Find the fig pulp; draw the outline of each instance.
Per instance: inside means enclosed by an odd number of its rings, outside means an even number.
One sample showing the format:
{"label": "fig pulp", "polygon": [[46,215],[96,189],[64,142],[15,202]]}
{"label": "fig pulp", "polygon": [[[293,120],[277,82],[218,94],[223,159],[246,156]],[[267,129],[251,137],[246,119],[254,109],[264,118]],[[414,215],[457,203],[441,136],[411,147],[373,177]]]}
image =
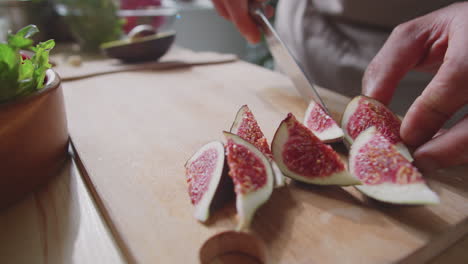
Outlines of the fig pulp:
{"label": "fig pulp", "polygon": [[195,208],[195,218],[204,223],[209,217],[210,208],[212,204],[217,190],[222,186],[223,170],[225,159],[225,153],[223,144],[218,141],[213,141],[203,146],[189,159],[185,165],[186,173],[186,180],[188,184],[188,190],[191,201]]}
{"label": "fig pulp", "polygon": [[333,119],[332,117],[328,115],[321,105],[315,102],[316,101],[311,101],[306,111],[303,124],[308,128],[323,142],[328,143],[341,141],[343,137],[343,131]]}
{"label": "fig pulp", "polygon": [[375,126],[377,130],[393,144],[394,144],[401,153],[411,162],[413,159],[407,147],[403,143],[399,135],[401,123],[400,119],[389,109],[381,103],[371,98],[364,96],[357,96],[347,105],[341,122],[341,126],[344,132],[346,142],[347,142],[350,146],[359,134],[371,126]]}
{"label": "fig pulp", "polygon": [[296,180],[308,183],[323,185],[353,185],[360,184],[359,180],[348,173],[343,162],[337,153],[329,146],[320,141],[309,129],[302,124],[290,113],[281,123],[275,134],[272,144],[273,155],[279,167],[284,174]]}
{"label": "fig pulp", "polygon": [[229,166],[229,176],[233,179],[236,196],[236,207],[239,219],[238,230],[244,230],[248,228],[257,209],[268,200],[272,192],[274,179],[272,169],[268,158],[255,146],[237,135],[227,132],[223,132],[227,140],[226,147],[227,162]]}
{"label": "fig pulp", "polygon": [[428,188],[420,172],[399,152],[391,141],[374,127],[370,127],[363,132],[355,139],[350,151],[349,162],[350,172],[362,181],[363,185],[355,187],[368,196],[380,201],[398,204],[432,204],[440,202],[438,196]]}
{"label": "fig pulp", "polygon": [[268,142],[260,128],[253,114],[247,105],[243,105],[239,110],[236,115],[235,119],[231,128],[230,132],[239,136],[255,146],[268,158],[271,163],[275,178],[275,185],[279,187],[284,185],[284,176],[281,172],[277,165],[274,161]]}

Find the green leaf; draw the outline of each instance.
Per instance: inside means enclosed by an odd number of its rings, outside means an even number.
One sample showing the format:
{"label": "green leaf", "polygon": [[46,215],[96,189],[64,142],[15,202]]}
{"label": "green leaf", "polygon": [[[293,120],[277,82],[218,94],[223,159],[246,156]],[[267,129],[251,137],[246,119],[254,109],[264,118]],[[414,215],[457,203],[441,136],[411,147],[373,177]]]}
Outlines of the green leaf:
{"label": "green leaf", "polygon": [[0,62],[2,62],[8,65],[8,69],[11,69],[20,62],[18,62],[19,55],[15,50],[7,44],[4,44],[0,43]]}
{"label": "green leaf", "polygon": [[23,80],[24,79],[31,78],[33,75],[35,68],[31,60],[26,60],[20,65],[19,70],[19,79]]}
{"label": "green leaf", "polygon": [[49,62],[49,52],[55,45],[54,40],[48,40],[48,41],[40,43],[33,49],[35,53],[31,60],[35,66],[35,70],[33,74],[33,79],[35,84],[36,89],[40,89],[43,88],[46,70],[50,68],[51,66]]}
{"label": "green leaf", "polygon": [[20,36],[14,35],[10,35],[8,38],[8,44],[16,49],[25,49],[30,47],[33,43],[34,42],[30,39],[25,38]]}
{"label": "green leaf", "polygon": [[31,50],[35,51],[40,50],[48,50],[46,51],[53,49],[55,45],[55,43],[53,39],[49,40],[45,42],[42,42],[36,45],[36,47],[33,47]]}
{"label": "green leaf", "polygon": [[19,72],[18,71],[19,60],[20,58],[19,56],[13,48],[6,44],[0,44],[0,102],[5,101],[15,95],[16,91]]}
{"label": "green leaf", "polygon": [[[2,103],[16,97],[26,95],[44,87],[45,72],[51,67],[49,60],[49,51],[55,46],[55,42],[51,40],[40,43],[35,47],[32,47],[33,41],[29,38],[38,31],[37,26],[31,25],[20,30],[15,34],[8,34],[7,43],[0,43],[0,103]],[[35,53],[31,59],[23,60],[19,52],[22,49],[32,49]]]}
{"label": "green leaf", "polygon": [[33,25],[29,25],[25,27],[24,27],[18,31],[15,35],[21,37],[25,38],[29,38],[33,35],[39,32],[37,26]]}
{"label": "green leaf", "polygon": [[33,41],[29,38],[36,33],[39,32],[38,28],[34,25],[30,25],[20,29],[16,34],[12,34],[10,32],[8,35],[7,41],[8,39],[8,43],[12,48],[19,49],[25,49],[30,47],[33,43]]}
{"label": "green leaf", "polygon": [[19,88],[17,91],[18,94],[22,94],[35,88],[34,86],[35,84],[33,76],[34,75],[35,67],[32,62],[31,60],[26,60],[20,65],[19,70]]}

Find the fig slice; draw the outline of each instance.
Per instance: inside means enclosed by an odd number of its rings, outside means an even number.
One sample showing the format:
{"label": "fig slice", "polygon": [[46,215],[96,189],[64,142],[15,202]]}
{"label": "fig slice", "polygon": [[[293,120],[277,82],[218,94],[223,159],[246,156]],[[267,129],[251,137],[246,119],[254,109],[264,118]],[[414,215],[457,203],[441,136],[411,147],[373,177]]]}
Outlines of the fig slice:
{"label": "fig slice", "polygon": [[256,210],[269,199],[273,189],[274,178],[271,166],[268,158],[255,146],[237,135],[227,132],[223,132],[227,140],[226,147],[227,162],[229,166],[229,176],[233,179],[236,196],[236,207],[239,219],[238,230],[244,230],[248,229]]}
{"label": "fig slice", "polygon": [[337,142],[342,140],[344,135],[342,130],[331,116],[328,115],[321,105],[312,100],[309,105],[305,113],[304,122],[303,120],[304,125],[312,131],[322,142],[327,143]]}
{"label": "fig slice", "polygon": [[350,174],[347,171],[344,163],[336,152],[329,146],[320,141],[309,129],[302,124],[290,113],[289,113],[286,119],[282,121],[275,134],[272,144],[273,155],[283,173],[287,176],[299,181],[321,185],[353,185],[360,184],[359,180]]}
{"label": "fig slice", "polygon": [[200,148],[185,164],[186,174],[186,180],[188,184],[188,192],[192,203],[195,207],[194,217],[203,223],[209,218],[210,208],[213,202],[216,193],[222,184],[223,171],[225,160],[225,150],[223,144],[218,141],[214,141],[208,143]]}
{"label": "fig slice", "polygon": [[231,127],[230,132],[239,136],[255,146],[268,158],[271,163],[273,171],[275,178],[275,186],[278,187],[284,186],[284,176],[273,159],[270,147],[253,114],[247,105],[243,105],[238,111],[236,115],[235,119]]}
{"label": "fig slice", "polygon": [[439,203],[439,198],[426,184],[420,172],[399,152],[395,146],[386,136],[382,134],[374,127],[370,127],[363,132],[355,139],[350,151],[349,160],[350,172],[362,181],[363,185],[355,186],[358,190],[370,197],[380,201],[397,204],[435,204]]}
{"label": "fig slice", "polygon": [[373,126],[392,143],[395,144],[396,148],[412,163],[413,159],[409,150],[403,143],[399,134],[401,124],[401,120],[388,108],[377,100],[362,95],[354,98],[349,102],[346,108],[341,121],[341,126],[344,132],[345,140],[350,146],[358,135],[369,127]]}

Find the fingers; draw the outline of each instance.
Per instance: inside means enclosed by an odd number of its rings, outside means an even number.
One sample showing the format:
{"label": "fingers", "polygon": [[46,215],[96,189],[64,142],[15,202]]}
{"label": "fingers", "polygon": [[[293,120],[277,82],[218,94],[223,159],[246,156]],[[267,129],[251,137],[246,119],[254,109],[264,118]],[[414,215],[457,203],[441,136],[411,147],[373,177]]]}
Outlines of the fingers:
{"label": "fingers", "polygon": [[468,35],[463,32],[468,26],[468,22],[459,6],[452,6],[400,25],[394,30],[385,44],[370,64],[365,73],[363,80],[364,93],[388,105],[398,83],[409,70],[416,68],[437,73],[421,95],[413,104],[403,120],[400,132],[403,141],[410,146],[417,147],[430,140],[449,118],[460,108],[468,102],[468,88],[464,88],[468,82],[468,52],[465,47],[468,42]]}
{"label": "fingers", "polygon": [[468,115],[448,131],[434,138],[416,150],[414,154],[415,164],[419,169],[426,172],[435,170],[440,168],[444,168],[468,163],[468,139]]}
{"label": "fingers", "polygon": [[[212,0],[215,7],[218,13],[223,17],[233,22],[236,26],[242,35],[246,37],[249,42],[254,43],[259,42],[261,38],[261,34],[256,24],[249,14],[249,0]],[[265,6],[265,13],[267,17],[272,17],[274,12],[273,7],[269,6]],[[267,0],[254,0],[257,2],[264,2]]]}
{"label": "fingers", "polygon": [[411,146],[419,146],[431,139],[434,135],[456,111],[468,103],[468,53],[464,47],[468,41],[468,36],[465,34],[459,34],[455,32],[450,32],[450,45],[447,50],[443,63],[436,75],[423,92],[416,100],[410,108],[403,121],[400,132],[402,138],[405,143]]}
{"label": "fingers", "polygon": [[222,0],[212,0],[213,3],[215,8],[219,15],[228,20],[230,20],[229,14],[228,13],[224,5],[224,1]]}
{"label": "fingers", "polygon": [[424,56],[426,52],[425,45],[428,39],[429,35],[425,30],[423,24],[418,21],[402,24],[395,28],[381,49],[368,66],[364,75],[363,82],[363,93],[380,101],[385,104],[389,103],[396,88],[398,83],[410,69],[414,68]]}
{"label": "fingers", "polygon": [[388,105],[399,81],[412,69],[416,69],[432,73],[436,73],[443,61],[448,45],[448,31],[453,14],[449,13],[443,9],[405,23],[398,26],[394,29],[382,48],[368,66],[364,75],[363,82],[363,93]]}
{"label": "fingers", "polygon": [[268,5],[266,5],[264,10],[265,14],[268,17],[266,18],[270,18],[273,17],[275,9],[272,6]]}
{"label": "fingers", "polygon": [[229,15],[230,19],[236,26],[241,33],[241,34],[245,36],[250,43],[256,43],[260,41],[260,32],[256,24],[250,15],[248,9],[248,0],[236,1],[231,0],[227,0],[223,2]]}

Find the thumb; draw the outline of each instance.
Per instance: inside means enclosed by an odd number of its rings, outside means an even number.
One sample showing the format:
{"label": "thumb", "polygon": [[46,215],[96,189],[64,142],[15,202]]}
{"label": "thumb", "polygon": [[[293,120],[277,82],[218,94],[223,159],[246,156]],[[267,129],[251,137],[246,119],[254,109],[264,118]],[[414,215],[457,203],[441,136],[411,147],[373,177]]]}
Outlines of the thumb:
{"label": "thumb", "polygon": [[458,122],[454,127],[429,141],[417,149],[414,154],[415,162],[416,166],[423,171],[432,171],[440,168],[444,168],[468,163],[468,144],[468,134],[465,132],[468,131],[468,114],[465,118]]}

